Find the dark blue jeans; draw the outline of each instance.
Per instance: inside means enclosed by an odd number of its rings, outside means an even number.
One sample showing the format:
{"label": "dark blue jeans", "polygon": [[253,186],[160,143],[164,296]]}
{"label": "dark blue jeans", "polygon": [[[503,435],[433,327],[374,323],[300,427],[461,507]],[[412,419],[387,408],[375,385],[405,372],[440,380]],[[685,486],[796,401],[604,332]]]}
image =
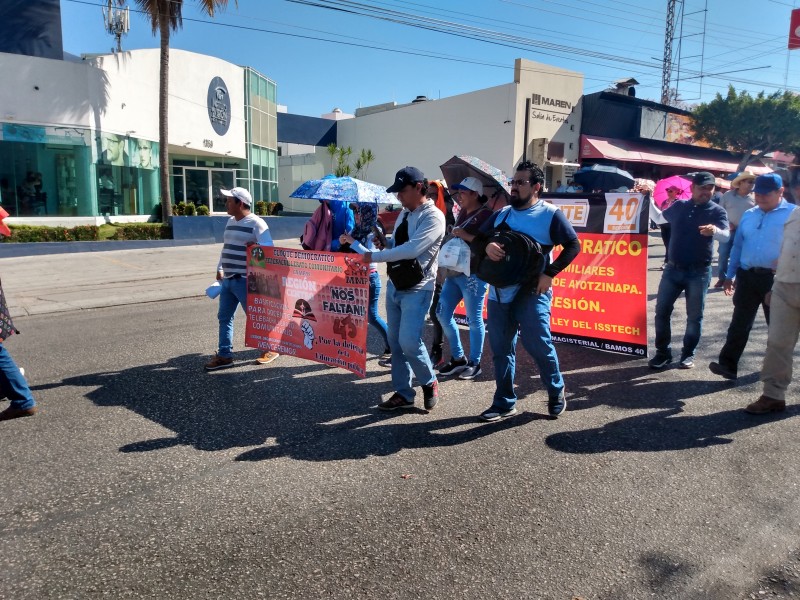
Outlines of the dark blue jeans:
{"label": "dark blue jeans", "polygon": [[31,408],[36,404],[26,381],[10,354],[4,346],[0,343],[0,398],[8,398],[11,402],[11,407],[17,409],[25,410]]}
{"label": "dark blue jeans", "polygon": [[736,285],[733,298],[734,310],[727,334],[726,341],[720,353],[719,364],[737,373],[738,364],[748,341],[750,333],[758,313],[759,307],[763,307],[765,318],[769,325],[769,306],[763,304],[767,293],[772,289],[774,274],[770,271],[753,272],[748,270],[738,269],[736,275]]}
{"label": "dark blue jeans", "polygon": [[685,293],[686,301],[687,322],[680,359],[694,355],[701,336],[704,307],[707,290],[711,279],[711,265],[691,268],[681,268],[669,263],[663,272],[657,295],[655,315],[655,343],[657,355],[672,357],[671,338],[671,317],[675,304],[681,293]]}
{"label": "dark blue jeans", "polygon": [[551,338],[550,323],[552,291],[542,294],[518,293],[512,302],[504,303],[488,300],[488,327],[490,347],[492,351],[496,385],[492,407],[503,410],[509,410],[515,406],[517,398],[514,389],[514,382],[516,362],[516,346],[520,331],[523,346],[537,364],[541,380],[547,391],[549,399],[558,397],[564,389],[564,383],[560,370],[557,354]]}

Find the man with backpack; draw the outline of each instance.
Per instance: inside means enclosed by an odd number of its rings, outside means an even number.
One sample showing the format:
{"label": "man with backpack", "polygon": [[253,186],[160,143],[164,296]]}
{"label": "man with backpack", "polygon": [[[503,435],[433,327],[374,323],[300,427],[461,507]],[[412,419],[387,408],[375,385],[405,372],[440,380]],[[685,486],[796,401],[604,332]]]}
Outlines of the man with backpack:
{"label": "man with backpack", "polygon": [[437,269],[437,257],[445,231],[445,216],[427,196],[428,181],[420,170],[413,167],[406,167],[397,172],[394,182],[386,191],[396,194],[404,209],[397,220],[391,242],[379,238],[374,241],[380,251],[362,253],[362,261],[367,264],[374,262],[387,262],[387,274],[389,278],[386,294],[389,345],[391,349],[391,370],[394,395],[377,406],[382,410],[413,409],[415,392],[412,386],[412,375],[422,384],[424,407],[430,412],[439,401],[438,382],[422,338],[425,317],[431,306]]}
{"label": "man with backpack", "polygon": [[[512,180],[510,205],[495,213],[471,244],[480,261],[477,272],[490,281],[492,271],[517,273],[516,280],[489,282],[488,321],[489,338],[493,356],[496,386],[492,405],[479,416],[482,420],[492,422],[515,415],[517,398],[514,389],[517,338],[520,331],[523,346],[536,362],[542,381],[548,393],[548,411],[551,417],[558,417],[566,408],[565,388],[550,330],[550,322],[553,278],[571,263],[580,251],[580,244],[576,233],[562,211],[537,197],[546,179],[540,167],[526,160],[520,163]],[[511,243],[515,236],[529,242],[526,257],[511,252]],[[557,244],[563,247],[558,259],[551,263],[549,253]]]}

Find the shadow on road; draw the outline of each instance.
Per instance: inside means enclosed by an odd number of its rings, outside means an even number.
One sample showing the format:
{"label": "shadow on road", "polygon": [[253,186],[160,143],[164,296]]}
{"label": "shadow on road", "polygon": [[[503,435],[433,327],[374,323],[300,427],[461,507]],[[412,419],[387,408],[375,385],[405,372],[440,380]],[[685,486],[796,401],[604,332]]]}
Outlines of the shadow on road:
{"label": "shadow on road", "polygon": [[[366,458],[375,455],[389,455],[404,449],[458,445],[546,417],[528,412],[498,424],[482,424],[473,416],[445,419],[418,409],[413,422],[397,422],[398,414],[377,412],[375,405],[391,384],[369,378],[359,380],[354,374],[316,363],[293,366],[281,365],[280,360],[268,366],[256,366],[244,361],[235,368],[205,374],[200,366],[208,358],[193,354],[171,358],[164,364],[145,365],[117,371],[76,376],[38,389],[64,385],[91,388],[85,396],[99,406],[121,406],[172,431],[174,435],[128,443],[120,448],[121,453],[148,452],[183,445],[206,451],[259,447],[244,452],[236,460],[254,461],[286,456],[302,460],[323,461]],[[246,351],[235,358],[252,357],[252,351]]]}
{"label": "shadow on road", "polygon": [[566,453],[587,454],[615,451],[653,452],[691,449],[733,443],[732,439],[727,437],[737,432],[779,420],[790,418],[800,414],[800,406],[789,406],[785,412],[766,417],[746,414],[741,408],[700,416],[682,416],[684,402],[677,401],[674,407],[618,420],[600,427],[578,431],[561,432],[548,436],[545,441],[550,448]]}

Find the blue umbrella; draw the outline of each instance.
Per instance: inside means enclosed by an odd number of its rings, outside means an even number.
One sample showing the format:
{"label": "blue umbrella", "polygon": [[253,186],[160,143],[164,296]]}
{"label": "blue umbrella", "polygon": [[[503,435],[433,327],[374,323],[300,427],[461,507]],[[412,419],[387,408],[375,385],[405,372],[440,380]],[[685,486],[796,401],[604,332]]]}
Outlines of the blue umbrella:
{"label": "blue umbrella", "polygon": [[598,189],[604,191],[609,191],[623,186],[629,188],[633,187],[634,183],[634,177],[628,172],[613,166],[595,164],[590,166],[581,168],[573,174],[573,180],[582,185],[585,191],[590,191]]}
{"label": "blue umbrella", "polygon": [[350,177],[334,177],[330,176],[320,179],[307,181],[300,186],[289,197],[333,201],[339,201],[350,203],[400,204],[393,194],[387,193],[385,187]]}

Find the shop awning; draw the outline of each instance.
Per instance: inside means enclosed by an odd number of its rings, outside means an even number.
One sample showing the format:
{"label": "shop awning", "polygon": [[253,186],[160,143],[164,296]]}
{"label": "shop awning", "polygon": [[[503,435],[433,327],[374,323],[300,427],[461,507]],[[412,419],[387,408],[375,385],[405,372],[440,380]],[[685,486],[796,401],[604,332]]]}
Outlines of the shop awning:
{"label": "shop awning", "polygon": [[[738,166],[738,162],[717,159],[705,157],[701,158],[677,154],[672,148],[669,153],[658,148],[638,142],[585,135],[581,135],[581,144],[580,153],[581,159],[606,159],[627,162],[639,162],[701,170],[716,171],[731,173],[736,172]],[[759,162],[747,166],[747,170],[757,174],[772,172],[770,168]]]}

